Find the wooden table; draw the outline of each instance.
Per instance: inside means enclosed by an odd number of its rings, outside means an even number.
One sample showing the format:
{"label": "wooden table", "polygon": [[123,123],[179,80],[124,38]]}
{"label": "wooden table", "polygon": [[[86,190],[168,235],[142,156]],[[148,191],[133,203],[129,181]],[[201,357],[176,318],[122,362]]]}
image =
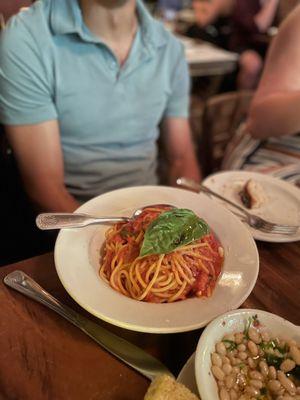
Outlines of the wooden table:
{"label": "wooden table", "polygon": [[191,77],[208,77],[223,76],[234,71],[237,67],[238,59],[239,58],[238,54],[228,51],[201,40],[196,40],[183,36],[179,35],[178,38],[184,46],[186,59],[188,63]]}
{"label": "wooden table", "polygon": [[[52,253],[0,268],[0,302],[1,306],[0,315],[0,400],[7,400],[115,400],[139,400],[143,398],[149,383],[146,379],[109,354],[78,329],[53,312],[41,305],[6,287],[2,281],[5,275],[17,269],[22,270],[32,277],[48,291],[62,301],[85,314],[67,294],[63,288],[56,273]],[[263,309],[284,317],[296,324],[300,325],[300,242],[287,244],[278,244],[258,243],[260,258],[260,271],[258,280],[252,293],[242,307]],[[102,326],[142,347],[165,363],[176,375],[195,349],[201,330],[179,334],[165,335],[156,335],[136,333],[119,329],[97,320]]]}

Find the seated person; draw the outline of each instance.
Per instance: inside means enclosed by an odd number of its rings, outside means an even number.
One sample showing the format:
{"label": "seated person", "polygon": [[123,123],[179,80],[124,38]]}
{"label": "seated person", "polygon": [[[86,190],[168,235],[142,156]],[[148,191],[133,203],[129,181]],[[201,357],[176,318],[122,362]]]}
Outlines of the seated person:
{"label": "seated person", "polygon": [[231,2],[224,0],[194,0],[192,4],[196,22],[188,28],[185,34],[190,37],[206,41],[223,48],[228,48],[228,42],[231,31],[231,23],[230,19],[231,9]]}
{"label": "seated person", "polygon": [[4,125],[21,173],[26,192],[39,210],[70,212],[76,209],[80,203],[100,194],[117,188],[158,183],[157,168],[157,141],[159,134],[158,126],[162,119],[163,130],[169,166],[169,184],[175,184],[178,175],[186,175],[198,181],[200,177],[187,118],[189,101],[189,76],[182,46],[160,23],[152,18],[140,0],[46,0],[36,2],[33,6],[12,18],[1,36],[0,55],[0,122]]}
{"label": "seated person", "polygon": [[232,15],[232,33],[229,46],[229,49],[240,54],[239,65],[239,70],[237,78],[237,89],[253,89],[257,86],[263,65],[263,61],[267,50],[268,43],[262,39],[262,34],[266,34],[268,30],[272,25],[277,9],[279,0],[234,0],[234,5]]}
{"label": "seated person", "polygon": [[187,35],[205,40],[224,48],[240,54],[238,72],[236,80],[236,85],[238,89],[251,89],[256,88],[263,65],[263,61],[267,48],[266,42],[261,40],[261,34],[265,34],[272,24],[274,19],[278,4],[278,0],[267,0],[263,2],[259,0],[194,0],[193,5],[195,11],[196,25],[188,30]]}
{"label": "seated person", "polygon": [[260,172],[269,173],[281,178],[286,179],[300,186],[300,59],[300,51],[297,44],[300,39],[300,5],[290,14],[280,27],[279,32],[271,46],[267,59],[263,75],[251,106],[249,117],[246,125],[239,130],[227,149],[222,169],[245,169]]}

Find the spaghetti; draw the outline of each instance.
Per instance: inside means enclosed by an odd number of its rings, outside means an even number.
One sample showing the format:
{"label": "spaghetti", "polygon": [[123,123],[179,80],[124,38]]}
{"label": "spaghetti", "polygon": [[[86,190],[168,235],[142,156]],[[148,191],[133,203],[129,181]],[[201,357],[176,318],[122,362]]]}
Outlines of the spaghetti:
{"label": "spaghetti", "polygon": [[212,293],[221,270],[223,259],[223,249],[216,237],[211,233],[191,243],[182,246],[167,254],[154,254],[141,257],[139,256],[146,229],[158,216],[170,208],[160,206],[156,208],[147,208],[136,218],[130,222],[118,223],[106,231],[106,239],[102,251],[102,261],[99,272],[101,277],[115,290],[131,298],[142,301],[158,303],[179,301],[193,296],[202,297],[209,297]]}

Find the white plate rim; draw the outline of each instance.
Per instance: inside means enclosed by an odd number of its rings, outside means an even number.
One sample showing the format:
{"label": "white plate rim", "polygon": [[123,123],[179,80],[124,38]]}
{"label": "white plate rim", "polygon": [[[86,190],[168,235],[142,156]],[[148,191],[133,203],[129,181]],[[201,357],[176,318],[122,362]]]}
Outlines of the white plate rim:
{"label": "white plate rim", "polygon": [[177,382],[178,382],[184,385],[195,394],[200,397],[199,392],[197,386],[195,375],[195,360],[196,352],[193,352],[191,356],[188,359],[182,368],[177,377]]}
{"label": "white plate rim", "polygon": [[[300,189],[299,189],[289,182],[274,176],[253,171],[241,170],[226,170],[211,174],[204,179],[202,183],[214,191],[216,189],[210,185],[211,179],[217,179],[220,177],[228,176],[228,177],[232,176],[249,178],[253,177],[272,182],[276,185],[280,185],[280,187],[284,189],[295,197],[299,199],[300,204]],[[300,240],[300,228],[299,233],[289,236],[283,236],[272,234],[267,234],[251,228],[245,223],[245,225],[251,233],[256,240],[274,243],[286,243],[295,242]],[[228,207],[218,199],[214,198],[214,200],[220,204],[225,207],[231,212],[230,208]]]}
{"label": "white plate rim", "polygon": [[[72,298],[84,309],[98,318],[113,325],[123,328],[139,332],[150,333],[156,333],[160,334],[184,332],[198,329],[205,326],[214,318],[220,314],[216,314],[199,322],[190,324],[190,325],[178,327],[179,326],[163,327],[146,327],[130,322],[116,320],[99,312],[85,303],[73,292],[65,278],[63,273],[63,269],[59,267],[60,262],[58,250],[60,240],[68,230],[61,230],[59,234],[55,245],[54,256],[56,270],[60,280],[65,289]],[[246,291],[230,309],[237,309],[248,297],[256,283],[259,270],[259,257],[256,245],[251,235],[238,218],[228,211],[223,208],[223,212],[227,213],[234,222],[239,225],[249,241],[249,246],[251,243],[256,270],[252,283]],[[78,208],[75,212],[81,212],[94,202],[96,202],[98,198],[111,195],[113,193],[135,189],[136,190],[143,190],[146,188],[151,191],[162,190],[186,192],[192,196],[198,196],[200,195],[181,189],[162,186],[152,186],[140,186],[128,188],[118,189],[93,198],[83,205]],[[206,196],[203,197],[207,200]]]}

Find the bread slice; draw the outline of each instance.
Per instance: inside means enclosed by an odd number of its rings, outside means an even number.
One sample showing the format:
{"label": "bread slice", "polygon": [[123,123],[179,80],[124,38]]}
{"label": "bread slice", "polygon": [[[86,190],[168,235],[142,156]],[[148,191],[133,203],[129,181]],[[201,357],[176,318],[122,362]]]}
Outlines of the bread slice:
{"label": "bread slice", "polygon": [[260,207],[266,202],[267,198],[265,193],[261,185],[257,182],[251,179],[249,180],[248,180],[239,194],[243,205],[250,209],[255,209]]}
{"label": "bread slice", "polygon": [[199,398],[188,389],[183,384],[179,383],[173,378],[167,375],[159,375],[150,385],[146,394],[143,400],[199,400]]}

